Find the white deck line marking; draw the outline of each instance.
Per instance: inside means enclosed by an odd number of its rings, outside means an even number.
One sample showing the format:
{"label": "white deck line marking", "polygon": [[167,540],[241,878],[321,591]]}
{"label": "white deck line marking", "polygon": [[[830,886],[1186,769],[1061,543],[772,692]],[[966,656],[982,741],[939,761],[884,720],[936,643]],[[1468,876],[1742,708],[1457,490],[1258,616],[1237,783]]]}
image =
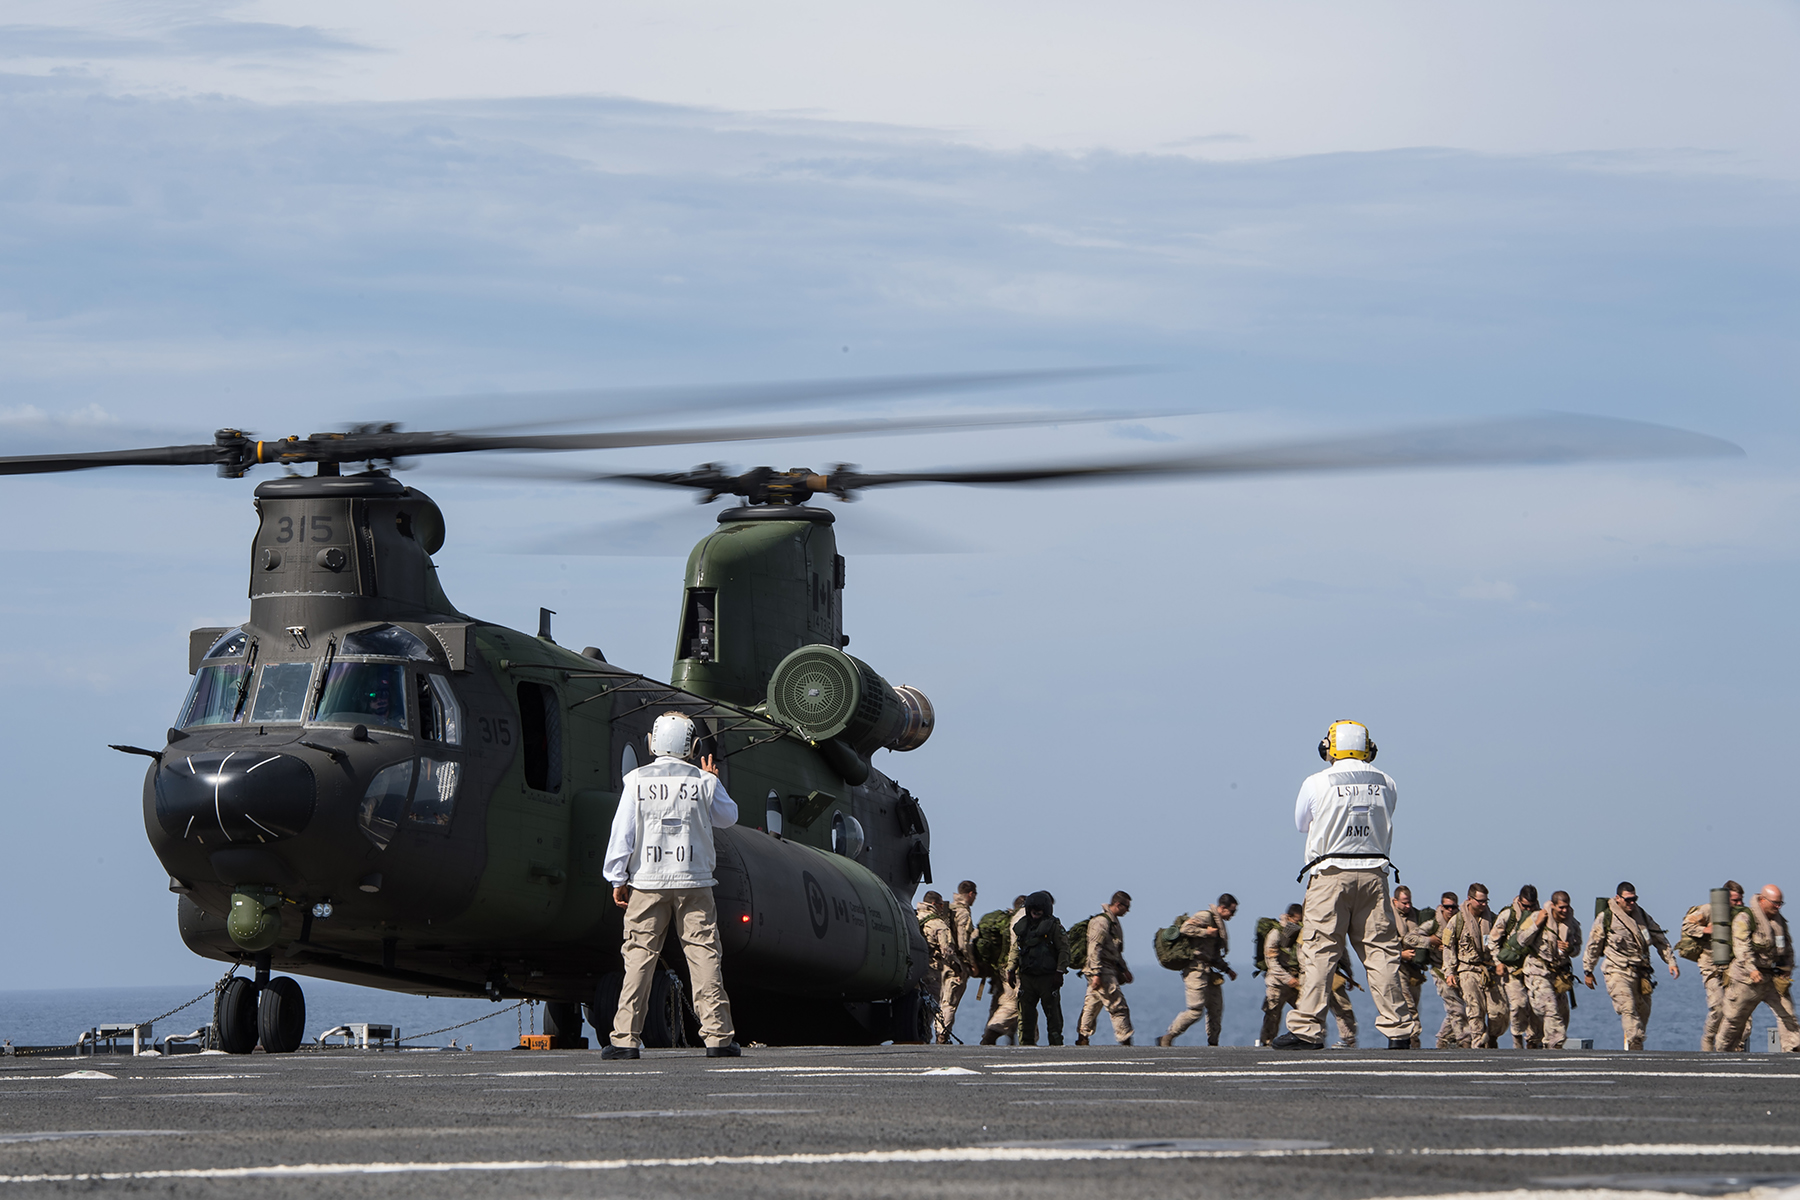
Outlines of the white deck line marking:
{"label": "white deck line marking", "polygon": [[1673,1144],[1640,1144],[1627,1144],[1547,1147],[1471,1148],[1415,1148],[1410,1153],[1423,1156],[1482,1157],[1660,1157],[1800,1156],[1800,1145],[1723,1145],[1715,1143]]}
{"label": "white deck line marking", "polygon": [[600,1171],[634,1169],[754,1166],[786,1166],[1171,1160],[1368,1156],[1372,1149],[1206,1151],[1079,1149],[1004,1147],[959,1147],[942,1149],[636,1159],[495,1161],[483,1162],[395,1162],[283,1164],[259,1167],[172,1169],[147,1171],[19,1175],[0,1175],[0,1184],[206,1179],[292,1178],[421,1173],[548,1171]]}
{"label": "white deck line marking", "polygon": [[148,1171],[18,1175],[0,1175],[0,1184],[132,1181],[195,1179],[297,1178],[360,1175],[541,1171],[601,1171],[639,1169],[719,1167],[1178,1160],[1385,1156],[1528,1157],[1554,1158],[1800,1156],[1800,1146],[1697,1144],[1627,1144],[1545,1147],[1379,1150],[1364,1148],[1265,1150],[1134,1150],[1003,1147],[966,1147],[916,1150],[634,1159],[330,1163],[282,1164],[258,1167],[172,1169]]}
{"label": "white deck line marking", "polygon": [[1594,1077],[1712,1079],[1751,1078],[1761,1080],[1800,1079],[1800,1075],[1784,1074],[1772,1076],[1768,1073],[1700,1070],[1691,1072],[1622,1070],[1612,1071],[1474,1071],[1398,1070],[1339,1072],[1330,1070],[1302,1071],[1167,1070],[1153,1071],[1101,1071],[1081,1068],[1059,1069],[1045,1067],[1009,1070],[1008,1076],[1039,1076],[1152,1077],[1214,1079],[1308,1079],[1318,1077],[1335,1077],[1349,1084],[1362,1077],[1477,1078],[1501,1082],[1514,1078],[1521,1083],[1543,1084],[1556,1078],[1579,1079],[1591,1082]]}
{"label": "white deck line marking", "polygon": [[819,1110],[810,1108],[718,1108],[714,1109],[684,1109],[617,1111],[604,1111],[576,1114],[576,1119],[591,1120],[661,1118],[702,1118],[726,1115],[747,1115],[752,1116],[786,1114],[812,1114]]}

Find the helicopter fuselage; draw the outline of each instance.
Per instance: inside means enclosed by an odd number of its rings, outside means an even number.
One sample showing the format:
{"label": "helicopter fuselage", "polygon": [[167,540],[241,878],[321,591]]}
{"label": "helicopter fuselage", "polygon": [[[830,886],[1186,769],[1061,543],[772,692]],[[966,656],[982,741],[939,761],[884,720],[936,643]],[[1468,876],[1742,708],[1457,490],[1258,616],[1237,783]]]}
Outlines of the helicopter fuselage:
{"label": "helicopter fuselage", "polygon": [[846,736],[808,740],[769,715],[761,693],[778,663],[802,647],[840,658],[842,570],[826,515],[810,510],[726,524],[694,550],[679,633],[675,684],[663,684],[539,637],[474,619],[455,610],[439,586],[430,556],[443,543],[443,518],[431,499],[383,474],[289,477],[258,486],[249,619],[237,628],[195,631],[189,658],[195,681],[144,788],[145,829],[178,894],[183,939],[204,956],[414,993],[594,1003],[620,971],[621,917],[601,867],[623,775],[648,758],[644,738],[657,713],[676,707],[699,718],[742,816],[718,837],[717,897],[726,969],[742,1035],[767,1042],[884,1040],[912,1030],[893,1001],[915,995],[926,957],[909,900],[929,871],[929,831],[916,799],[866,762],[872,737],[908,749],[894,723],[911,713],[905,695],[887,697],[896,716],[852,746]]}

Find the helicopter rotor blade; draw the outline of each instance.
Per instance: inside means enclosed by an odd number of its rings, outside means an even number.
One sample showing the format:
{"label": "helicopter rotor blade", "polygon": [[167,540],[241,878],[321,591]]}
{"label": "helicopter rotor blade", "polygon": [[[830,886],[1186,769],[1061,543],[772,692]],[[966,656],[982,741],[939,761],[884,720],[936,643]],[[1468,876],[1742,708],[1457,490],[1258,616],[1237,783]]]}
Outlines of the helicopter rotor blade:
{"label": "helicopter rotor blade", "polygon": [[[873,487],[920,483],[987,485],[1048,483],[1114,479],[1325,472],[1405,468],[1543,465],[1577,462],[1744,456],[1741,448],[1722,439],[1665,426],[1629,420],[1571,414],[1546,415],[1414,428],[1334,439],[1287,440],[1206,453],[1151,460],[1076,463],[917,472],[867,473],[852,470],[830,475],[828,490],[839,493]],[[648,481],[706,485],[667,478]]]}
{"label": "helicopter rotor blade", "polygon": [[12,456],[0,457],[0,475],[55,473],[115,466],[153,465],[206,465],[218,462],[219,448],[214,444],[199,444],[110,451]]}
{"label": "helicopter rotor blade", "polygon": [[[976,429],[1102,422],[1136,418],[1184,415],[1167,410],[1156,412],[1043,411],[892,418],[817,420],[783,425],[715,426],[557,434],[387,433],[377,435],[382,452],[373,457],[401,457],[481,451],[556,451],[612,449],[757,440],[791,440],[827,436],[859,436],[961,429]],[[364,457],[358,453],[346,459],[352,462]]]}
{"label": "helicopter rotor blade", "polygon": [[[438,397],[408,402],[399,407],[419,414],[423,423],[452,426],[472,434],[491,434],[570,425],[624,420],[651,414],[663,416],[744,408],[770,412],[826,403],[979,392],[1119,378],[1152,370],[1142,366],[1091,367],[926,374],[714,385],[585,389]],[[495,422],[487,419],[496,407],[532,410],[523,419]]]}
{"label": "helicopter rotor blade", "polygon": [[1049,411],[807,421],[784,425],[714,426],[556,434],[488,434],[439,431],[404,432],[388,426],[360,427],[344,433],[326,433],[275,440],[258,440],[238,430],[219,430],[213,444],[59,454],[0,457],[0,474],[34,474],[128,465],[216,465],[221,474],[235,477],[260,464],[391,462],[396,459],[491,451],[575,451],[758,440],[800,439],[827,436],[860,436],[959,429],[1001,428],[1118,420],[1133,417],[1178,415],[1168,410],[1152,413]]}
{"label": "helicopter rotor blade", "polygon": [[[693,542],[717,526],[715,512],[686,505],[637,517],[603,523],[526,545],[517,552],[532,554],[619,557],[686,557]],[[858,555],[939,555],[973,553],[982,548],[972,541],[886,513],[870,512],[871,506],[861,506],[851,515],[839,519],[836,528],[839,545]]]}

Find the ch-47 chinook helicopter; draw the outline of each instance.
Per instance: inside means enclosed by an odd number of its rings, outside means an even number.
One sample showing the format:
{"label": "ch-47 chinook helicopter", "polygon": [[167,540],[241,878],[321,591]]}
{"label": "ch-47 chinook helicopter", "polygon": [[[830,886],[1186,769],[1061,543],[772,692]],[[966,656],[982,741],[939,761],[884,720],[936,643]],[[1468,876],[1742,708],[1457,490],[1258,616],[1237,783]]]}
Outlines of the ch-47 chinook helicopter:
{"label": "ch-47 chinook helicopter", "polygon": [[[402,432],[389,425],[266,442],[230,429],[201,445],[0,458],[0,475],[123,465],[209,465],[234,478],[261,464],[317,467],[256,486],[247,620],[191,633],[191,684],[162,750],[114,747],[153,758],[142,789],[146,833],[177,894],[180,934],[196,954],[253,967],[220,992],[216,1021],[224,1050],[292,1052],[304,1036],[304,993],[288,972],[413,993],[545,1000],[545,1032],[576,1037],[583,1009],[605,1039],[621,979],[621,917],[600,870],[622,776],[646,757],[645,736],[656,714],[675,708],[697,717],[742,813],[737,827],[719,833],[716,895],[738,1036],[771,1044],[923,1041],[931,1014],[919,984],[927,959],[910,900],[930,874],[931,831],[918,798],[870,765],[874,750],[913,751],[931,736],[935,716],[922,691],[890,683],[843,648],[844,567],[829,512],[809,501],[902,483],[994,484],[1738,454],[1727,442],[1663,427],[1603,418],[1548,416],[1255,446],[1171,457],[883,474],[849,468],[592,475],[739,498],[691,551],[679,603],[674,664],[668,683],[557,644],[547,615],[534,635],[464,614],[439,586],[433,558],[447,537],[438,505],[386,469],[402,457],[499,450],[575,450],[1005,423],[1011,418],[570,434]],[[680,955],[670,955],[645,1033],[648,1045],[680,1044],[684,1035]]]}

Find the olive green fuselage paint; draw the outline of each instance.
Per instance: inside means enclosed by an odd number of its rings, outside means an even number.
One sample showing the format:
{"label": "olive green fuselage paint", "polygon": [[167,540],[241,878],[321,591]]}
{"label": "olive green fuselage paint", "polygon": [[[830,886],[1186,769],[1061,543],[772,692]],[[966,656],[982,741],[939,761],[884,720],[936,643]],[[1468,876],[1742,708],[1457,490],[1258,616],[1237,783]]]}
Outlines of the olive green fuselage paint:
{"label": "olive green fuselage paint", "polygon": [[[513,996],[584,1003],[620,968],[621,918],[601,869],[623,773],[649,758],[645,736],[657,712],[677,707],[699,718],[740,812],[738,827],[720,832],[717,889],[729,987],[741,1002],[740,1035],[765,1041],[881,1039],[884,1003],[916,987],[926,961],[909,900],[928,868],[929,832],[916,800],[878,771],[853,786],[821,750],[759,714],[773,668],[800,645],[841,646],[844,570],[827,513],[809,509],[737,510],[695,548],[688,565],[671,687],[455,609],[441,588],[431,555],[443,543],[444,519],[432,500],[382,474],[281,479],[258,487],[248,619],[239,629],[196,634],[194,690],[143,790],[147,833],[179,894],[182,935],[197,954],[248,962],[267,952],[272,969],[424,994]],[[262,920],[228,923],[234,896],[275,896]],[[782,814],[781,837],[763,830],[771,810]]]}

